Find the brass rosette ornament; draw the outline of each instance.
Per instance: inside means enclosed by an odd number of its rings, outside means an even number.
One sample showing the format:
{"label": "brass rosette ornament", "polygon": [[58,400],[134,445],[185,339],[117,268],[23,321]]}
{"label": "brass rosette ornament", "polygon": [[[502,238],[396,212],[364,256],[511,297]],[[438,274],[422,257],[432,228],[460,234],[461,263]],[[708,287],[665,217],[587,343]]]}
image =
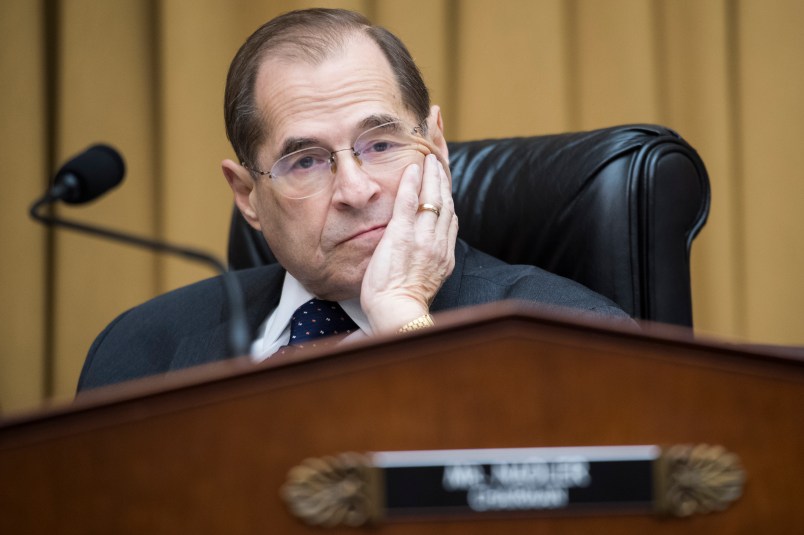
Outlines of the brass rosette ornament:
{"label": "brass rosette ornament", "polygon": [[372,497],[378,495],[375,490],[374,473],[366,456],[354,453],[345,453],[341,455],[307,459],[290,470],[285,484],[281,490],[281,495],[288,505],[293,514],[308,524],[325,527],[343,526],[358,527],[373,520],[379,515],[379,509]]}
{"label": "brass rosette ornament", "polygon": [[727,451],[723,447],[700,444],[673,446],[663,452],[659,465],[658,482],[660,487],[658,508],[662,512],[681,517],[724,510],[741,496],[745,478],[745,473],[737,456]]}

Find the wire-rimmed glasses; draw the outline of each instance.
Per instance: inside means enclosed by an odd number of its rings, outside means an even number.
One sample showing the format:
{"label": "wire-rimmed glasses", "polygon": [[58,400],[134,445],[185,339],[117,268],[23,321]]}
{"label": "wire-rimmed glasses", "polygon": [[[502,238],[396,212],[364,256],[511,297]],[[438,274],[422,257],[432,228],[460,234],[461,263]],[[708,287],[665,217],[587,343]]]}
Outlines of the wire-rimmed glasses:
{"label": "wire-rimmed glasses", "polygon": [[357,136],[352,147],[330,151],[322,147],[307,147],[279,158],[267,172],[249,166],[244,161],[243,166],[260,175],[267,175],[272,179],[277,190],[284,196],[294,199],[302,199],[317,194],[329,186],[337,169],[336,153],[351,150],[354,157],[364,172],[375,178],[382,178],[405,167],[416,160],[416,156],[428,153],[426,146],[420,143],[417,137],[422,130],[418,127],[413,128],[400,121],[392,121],[368,129]]}

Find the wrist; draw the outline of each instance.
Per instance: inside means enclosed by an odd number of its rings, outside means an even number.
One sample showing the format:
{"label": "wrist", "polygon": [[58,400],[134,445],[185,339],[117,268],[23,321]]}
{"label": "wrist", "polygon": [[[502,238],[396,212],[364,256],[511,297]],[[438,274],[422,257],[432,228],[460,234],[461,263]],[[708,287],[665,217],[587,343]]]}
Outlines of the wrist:
{"label": "wrist", "polygon": [[425,316],[429,316],[429,311],[427,307],[417,303],[401,302],[397,301],[393,303],[383,303],[383,305],[363,309],[375,335],[392,334],[397,334],[405,326]]}
{"label": "wrist", "polygon": [[399,334],[403,334],[415,331],[432,327],[435,325],[432,316],[428,313],[417,318],[403,325],[397,332]]}

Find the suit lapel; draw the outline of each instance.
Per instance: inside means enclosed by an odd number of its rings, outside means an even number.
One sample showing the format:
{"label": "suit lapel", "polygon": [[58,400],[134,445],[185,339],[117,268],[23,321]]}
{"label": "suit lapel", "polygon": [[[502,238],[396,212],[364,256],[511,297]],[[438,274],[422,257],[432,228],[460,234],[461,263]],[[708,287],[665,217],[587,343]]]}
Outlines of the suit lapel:
{"label": "suit lapel", "polygon": [[[258,327],[278,304],[285,272],[277,263],[268,266],[236,272],[244,294],[247,320],[253,336]],[[216,324],[210,328],[182,338],[168,369],[175,370],[228,358],[227,351],[227,341],[230,318],[228,307],[224,301],[218,304],[218,316]]]}

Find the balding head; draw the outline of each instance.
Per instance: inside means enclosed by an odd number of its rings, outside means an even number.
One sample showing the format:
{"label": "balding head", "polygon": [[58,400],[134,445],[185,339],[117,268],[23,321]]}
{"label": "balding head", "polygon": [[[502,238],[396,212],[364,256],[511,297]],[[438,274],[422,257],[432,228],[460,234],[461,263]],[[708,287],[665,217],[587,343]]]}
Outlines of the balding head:
{"label": "balding head", "polygon": [[417,120],[424,124],[430,110],[429,94],[419,71],[406,47],[398,38],[384,28],[372,25],[364,16],[351,11],[334,9],[310,9],[287,13],[269,21],[253,33],[241,47],[231,63],[226,82],[224,110],[227,135],[240,162],[254,162],[257,150],[267,138],[266,126],[269,122],[262,115],[255,99],[255,84],[261,66],[269,57],[318,65],[343,47],[350,37],[357,33],[364,34],[374,41],[390,64],[399,88],[403,103]]}

